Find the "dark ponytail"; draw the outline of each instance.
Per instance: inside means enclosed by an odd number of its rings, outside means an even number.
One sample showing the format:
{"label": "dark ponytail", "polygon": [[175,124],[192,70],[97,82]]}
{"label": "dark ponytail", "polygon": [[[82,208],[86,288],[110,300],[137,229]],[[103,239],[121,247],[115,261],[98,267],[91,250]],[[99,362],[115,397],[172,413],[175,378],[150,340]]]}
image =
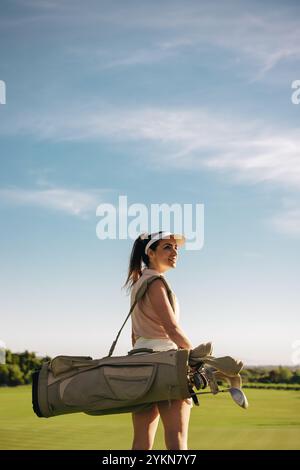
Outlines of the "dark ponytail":
{"label": "dark ponytail", "polygon": [[[125,284],[121,287],[123,288],[127,287],[128,292],[132,287],[142,275],[142,262],[149,268],[149,256],[145,254],[145,248],[147,244],[151,238],[151,234],[146,238],[141,240],[140,235],[135,241],[131,252],[128,271],[128,275]],[[158,245],[160,240],[158,240],[152,244],[150,249],[155,251]]]}

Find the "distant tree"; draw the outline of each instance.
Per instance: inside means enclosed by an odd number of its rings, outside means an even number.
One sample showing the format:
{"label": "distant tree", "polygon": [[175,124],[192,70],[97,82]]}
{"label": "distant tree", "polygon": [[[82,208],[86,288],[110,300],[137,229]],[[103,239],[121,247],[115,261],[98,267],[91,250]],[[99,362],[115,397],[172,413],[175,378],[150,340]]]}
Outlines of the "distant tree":
{"label": "distant tree", "polygon": [[16,364],[5,364],[0,366],[0,382],[1,384],[5,384],[9,386],[13,386],[20,385],[25,383],[24,380],[23,374],[18,365]]}
{"label": "distant tree", "polygon": [[279,383],[289,383],[293,375],[292,371],[287,367],[285,367],[279,366],[279,374],[278,372],[279,378]]}
{"label": "distant tree", "polygon": [[290,382],[294,384],[300,384],[300,371],[299,369],[294,371],[291,379]]}
{"label": "distant tree", "polygon": [[0,366],[0,385],[8,385],[9,381],[9,369],[7,364],[3,364],[1,365]]}
{"label": "distant tree", "polygon": [[49,356],[42,358],[37,358],[34,352],[25,351],[21,353],[13,353],[9,350],[6,350],[6,364],[0,365],[0,386],[3,385],[13,386],[18,385],[27,384],[31,383],[32,379],[32,372],[36,369],[40,368],[43,362],[52,360]]}
{"label": "distant tree", "polygon": [[275,383],[290,383],[291,378],[292,380],[293,375],[292,371],[287,367],[279,366],[278,368],[274,369],[273,369],[269,372],[270,382]]}

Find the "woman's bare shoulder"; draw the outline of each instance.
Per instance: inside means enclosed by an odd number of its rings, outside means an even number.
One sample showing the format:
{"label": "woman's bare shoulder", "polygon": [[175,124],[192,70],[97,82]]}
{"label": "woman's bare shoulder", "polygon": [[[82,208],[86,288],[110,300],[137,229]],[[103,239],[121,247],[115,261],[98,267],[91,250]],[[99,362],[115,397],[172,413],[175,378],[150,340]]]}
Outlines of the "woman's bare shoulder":
{"label": "woman's bare shoulder", "polygon": [[158,278],[153,281],[149,286],[147,291],[148,295],[149,298],[152,304],[154,303],[159,304],[169,304],[169,301],[167,291],[165,284],[163,280]]}

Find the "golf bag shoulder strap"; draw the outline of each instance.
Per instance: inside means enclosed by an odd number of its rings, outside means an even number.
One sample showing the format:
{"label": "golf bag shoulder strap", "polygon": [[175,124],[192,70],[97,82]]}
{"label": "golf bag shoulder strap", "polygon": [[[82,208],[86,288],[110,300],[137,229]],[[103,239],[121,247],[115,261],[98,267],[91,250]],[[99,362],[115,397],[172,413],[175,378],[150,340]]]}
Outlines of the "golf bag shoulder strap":
{"label": "golf bag shoulder strap", "polygon": [[125,320],[121,328],[118,333],[116,338],[112,344],[109,352],[108,357],[112,355],[118,340],[123,328],[134,309],[137,303],[145,294],[150,284],[156,279],[161,279],[163,282],[166,288],[169,300],[171,304],[173,311],[175,311],[174,301],[172,291],[168,283],[164,277],[165,276],[158,275],[154,275],[145,280],[139,288],[135,296],[135,299]]}

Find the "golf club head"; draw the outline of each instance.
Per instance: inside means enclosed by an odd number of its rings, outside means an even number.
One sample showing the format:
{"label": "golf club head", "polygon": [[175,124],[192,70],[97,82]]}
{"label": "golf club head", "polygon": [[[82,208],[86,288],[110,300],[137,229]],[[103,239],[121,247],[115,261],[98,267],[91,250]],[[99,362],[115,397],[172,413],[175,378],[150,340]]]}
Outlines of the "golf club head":
{"label": "golf club head", "polygon": [[231,395],[231,396],[235,403],[236,403],[241,407],[245,409],[247,409],[249,405],[248,406],[248,401],[243,391],[237,388],[231,387],[230,389],[229,387],[229,391]]}
{"label": "golf club head", "polygon": [[203,374],[199,372],[195,372],[193,375],[193,382],[197,390],[204,389],[207,387],[208,383],[207,379],[206,378]]}
{"label": "golf club head", "polygon": [[219,393],[219,389],[218,386],[217,381],[213,373],[215,370],[214,368],[210,367],[204,367],[203,369],[205,377],[206,377],[207,381],[212,393],[215,395],[215,394]]}

